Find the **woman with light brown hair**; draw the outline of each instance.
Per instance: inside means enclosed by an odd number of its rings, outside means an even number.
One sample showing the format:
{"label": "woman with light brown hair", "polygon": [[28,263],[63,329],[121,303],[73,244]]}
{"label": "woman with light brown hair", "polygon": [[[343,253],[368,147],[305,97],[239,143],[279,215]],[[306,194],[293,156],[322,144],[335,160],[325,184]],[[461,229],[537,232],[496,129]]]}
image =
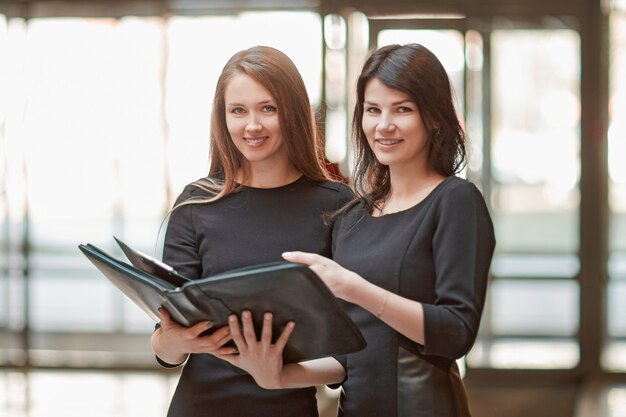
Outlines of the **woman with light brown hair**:
{"label": "woman with light brown hair", "polygon": [[[347,186],[328,180],[318,133],[304,83],[295,65],[285,54],[273,48],[258,46],[237,53],[227,62],[217,82],[211,121],[211,154],[209,175],[187,186],[177,200],[167,228],[163,260],[188,278],[201,278],[237,268],[280,260],[283,252],[294,248],[327,256],[330,252],[331,229],[323,215],[340,207],[353,196]],[[184,366],[167,417],[192,417],[201,416],[234,417],[250,416],[261,417],[318,417],[314,387],[291,390],[265,390],[259,387],[249,375],[215,356],[236,353],[235,348],[227,344],[231,339],[228,327],[214,329],[211,322],[201,322],[189,328],[176,324],[162,308],[160,326],[152,336],[152,347],[160,364],[167,367]]]}

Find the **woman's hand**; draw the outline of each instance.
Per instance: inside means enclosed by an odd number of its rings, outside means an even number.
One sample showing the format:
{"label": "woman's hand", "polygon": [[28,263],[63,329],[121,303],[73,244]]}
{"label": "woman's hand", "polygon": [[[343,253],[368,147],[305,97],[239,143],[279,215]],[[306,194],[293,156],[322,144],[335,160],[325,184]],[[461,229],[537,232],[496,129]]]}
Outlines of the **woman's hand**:
{"label": "woman's hand", "polygon": [[175,364],[183,362],[189,353],[227,354],[236,352],[236,348],[232,347],[224,347],[224,344],[231,340],[230,331],[228,326],[224,326],[218,329],[210,335],[202,335],[202,333],[214,326],[212,322],[207,321],[203,321],[191,327],[185,327],[175,322],[163,307],[159,311],[161,320],[160,323],[160,328],[155,331],[152,341],[152,346],[155,353],[158,357],[169,363]]}
{"label": "woman's hand", "polygon": [[336,297],[341,298],[347,301],[352,301],[351,296],[354,289],[360,282],[365,282],[362,277],[355,273],[342,267],[334,261],[318,254],[294,251],[296,252],[286,252],[282,254],[284,259],[291,262],[304,264],[314,271],[330,289]]}
{"label": "woman's hand", "polygon": [[277,389],[285,387],[282,381],[283,371],[283,363],[282,356],[284,348],[295,326],[295,322],[289,322],[274,344],[272,341],[272,313],[264,313],[261,339],[257,340],[250,311],[242,312],[243,334],[240,329],[239,322],[236,315],[231,315],[229,319],[230,333],[239,351],[239,355],[215,355],[249,373],[260,387],[267,389]]}
{"label": "woman's hand", "polygon": [[421,303],[395,294],[384,288],[371,283],[356,273],[342,267],[332,260],[316,254],[301,252],[286,252],[281,256],[288,261],[305,264],[317,274],[331,290],[335,296],[360,306],[406,337],[424,346],[424,311]]}

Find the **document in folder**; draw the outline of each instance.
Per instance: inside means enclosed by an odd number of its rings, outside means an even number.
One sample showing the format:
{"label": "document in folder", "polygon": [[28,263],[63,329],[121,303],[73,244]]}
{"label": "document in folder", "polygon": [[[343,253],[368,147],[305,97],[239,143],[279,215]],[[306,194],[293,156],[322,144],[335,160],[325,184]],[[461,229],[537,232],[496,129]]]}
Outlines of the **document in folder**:
{"label": "document in folder", "polygon": [[287,262],[263,264],[235,270],[199,279],[189,279],[178,273],[171,267],[139,251],[134,250],[116,238],[116,240],[132,264],[127,263],[114,258],[91,244],[79,245],[79,249],[103,274],[111,282],[155,321],[160,321],[158,310],[161,306],[166,309],[174,320],[185,326],[191,326],[203,320],[209,320],[215,323],[214,329],[226,325],[229,315],[248,310],[252,312],[256,331],[260,335],[263,312],[273,312],[273,337],[277,338],[288,321],[294,321],[296,326],[284,350],[283,358],[285,363],[289,363],[358,351],[365,347],[365,342],[359,330],[346,314],[333,294],[315,273],[305,266]]}

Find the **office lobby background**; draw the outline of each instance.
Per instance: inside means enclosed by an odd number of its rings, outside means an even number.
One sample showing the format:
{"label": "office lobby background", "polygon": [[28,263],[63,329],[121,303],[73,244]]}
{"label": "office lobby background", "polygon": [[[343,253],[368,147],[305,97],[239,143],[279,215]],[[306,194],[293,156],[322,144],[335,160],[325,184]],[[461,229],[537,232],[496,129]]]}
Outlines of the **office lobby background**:
{"label": "office lobby background", "polygon": [[[276,47],[292,58],[302,75],[324,131],[326,156],[349,176],[353,153],[349,139],[355,77],[370,49],[392,43],[422,42],[440,58],[453,83],[459,116],[468,132],[471,158],[463,176],[476,183],[484,195],[494,221],[497,241],[487,305],[476,345],[462,362],[475,416],[626,416],[626,227],[626,0],[480,0],[466,1],[283,0],[37,1],[0,1],[0,416],[26,417],[64,415],[138,416],[163,414],[176,381],[176,371],[164,371],[155,364],[148,344],[154,323],[117,291],[79,252],[76,245],[88,242],[121,257],[112,236],[159,258],[166,214],[184,185],[207,174],[209,121],[215,82],[226,60],[236,51],[259,44]],[[320,388],[320,403],[332,410],[337,393]],[[66,389],[83,392],[71,406],[65,401]]]}

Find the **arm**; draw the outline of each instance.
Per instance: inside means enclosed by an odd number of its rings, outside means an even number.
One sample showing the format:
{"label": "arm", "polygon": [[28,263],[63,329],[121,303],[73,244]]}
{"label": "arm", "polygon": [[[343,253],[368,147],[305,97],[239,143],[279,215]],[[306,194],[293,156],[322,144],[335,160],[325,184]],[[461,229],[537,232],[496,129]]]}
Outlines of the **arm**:
{"label": "arm", "polygon": [[422,304],[390,292],[369,282],[357,274],[342,267],[334,261],[317,254],[300,252],[287,252],[282,255],[287,261],[306,264],[320,277],[337,297],[358,305],[371,312],[390,326],[408,338],[420,344],[424,344],[424,320]]}
{"label": "arm", "polygon": [[472,183],[462,182],[443,196],[440,206],[437,227],[432,239],[433,252],[436,275],[435,290],[436,298],[432,303],[424,304],[425,330],[425,344],[422,353],[452,358],[457,358],[467,353],[473,345],[478,331],[486,294],[490,266],[495,244],[494,229],[484,199],[477,188]]}
{"label": "arm", "polygon": [[[171,364],[175,366],[184,362],[190,353],[229,353],[235,351],[235,348],[227,348],[221,347],[230,340],[229,332],[227,326],[218,329],[210,335],[201,335],[214,325],[206,320],[188,328],[182,326],[172,320],[167,311],[163,307],[160,311],[161,324],[153,334],[151,340],[151,346],[153,351],[162,364]],[[163,261],[182,274],[191,278],[201,277],[202,271],[202,263],[197,246],[193,218],[193,205],[187,205],[174,210],[171,215],[166,234]],[[190,188],[188,187],[178,199],[176,205],[190,197]]]}
{"label": "arm", "polygon": [[242,313],[243,333],[242,335],[237,317],[233,314],[229,319],[230,333],[239,351],[239,355],[215,355],[251,374],[259,386],[266,389],[301,388],[316,385],[338,383],[345,379],[345,371],[342,365],[333,358],[324,358],[303,362],[283,365],[282,354],[285,346],[295,326],[294,322],[289,322],[274,344],[272,341],[272,313],[265,313],[260,341],[257,341],[250,312],[246,311]]}

